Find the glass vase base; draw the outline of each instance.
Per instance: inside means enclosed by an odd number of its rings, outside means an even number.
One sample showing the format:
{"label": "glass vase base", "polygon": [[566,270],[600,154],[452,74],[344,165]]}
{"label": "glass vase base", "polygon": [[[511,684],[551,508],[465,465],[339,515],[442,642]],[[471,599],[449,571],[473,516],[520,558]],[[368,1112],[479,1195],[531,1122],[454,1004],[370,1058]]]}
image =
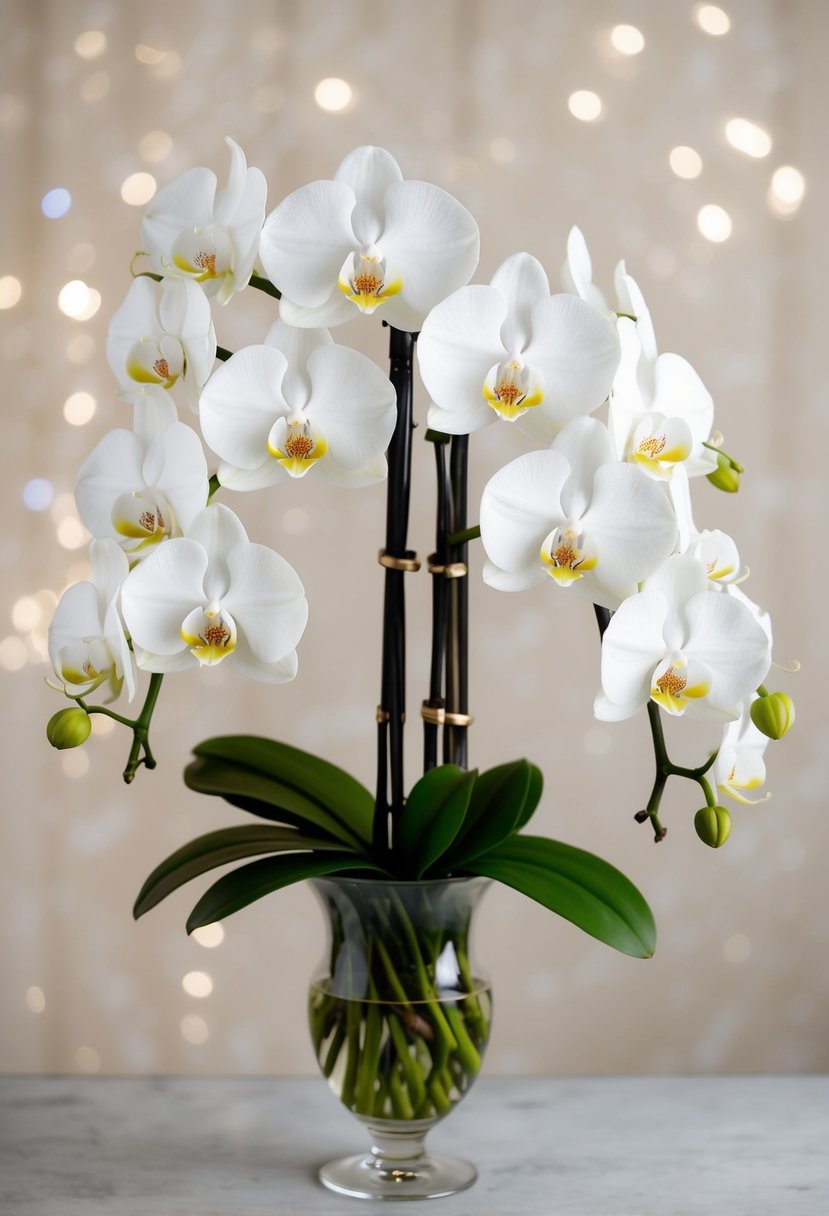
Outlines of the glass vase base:
{"label": "glass vase base", "polygon": [[335,1160],[322,1167],[319,1173],[320,1180],[331,1191],[356,1198],[387,1201],[402,1201],[445,1197],[466,1189],[474,1183],[478,1173],[473,1165],[460,1159],[446,1156],[425,1156],[409,1159],[391,1159],[370,1153]]}

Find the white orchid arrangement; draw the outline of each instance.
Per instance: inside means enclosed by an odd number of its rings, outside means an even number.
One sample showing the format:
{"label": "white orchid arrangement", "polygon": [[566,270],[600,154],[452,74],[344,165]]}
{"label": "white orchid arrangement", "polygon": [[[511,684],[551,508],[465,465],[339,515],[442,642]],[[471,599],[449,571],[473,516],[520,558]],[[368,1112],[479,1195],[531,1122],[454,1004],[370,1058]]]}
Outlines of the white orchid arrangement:
{"label": "white orchid arrangement", "polygon": [[[69,588],[57,606],[48,645],[58,687],[74,702],[49,721],[48,739],[60,749],[85,742],[94,712],[116,719],[133,735],[124,780],[155,764],[148,735],[164,675],[225,661],[254,679],[276,684],[293,678],[308,609],[300,577],[278,553],[251,539],[223,497],[320,476],[348,489],[388,480],[387,528],[380,556],[385,585],[377,786],[373,793],[326,761],[274,740],[229,735],[198,746],[186,783],[269,822],[212,832],[177,851],[150,875],[135,905],[138,916],[185,881],[231,861],[246,862],[210,887],[190,916],[188,929],[211,922],[290,882],[325,873],[414,879],[479,874],[513,886],[617,949],[644,957],[654,950],[653,918],[640,892],[610,864],[571,846],[522,833],[541,796],[541,773],[524,759],[480,774],[467,771],[467,549],[480,537],[488,586],[513,593],[544,585],[585,597],[595,608],[601,639],[601,682],[595,716],[613,722],[647,710],[657,770],[647,807],[635,816],[664,838],[659,802],[670,775],[683,777],[701,788],[696,832],[708,846],[724,844],[732,822],[718,795],[742,801],[765,781],[764,746],[790,729],[795,710],[788,695],[765,688],[773,648],[769,616],[744,594],[737,545],[721,531],[698,531],[691,512],[691,479],[734,492],[742,471],[713,429],[713,401],[694,369],[677,354],[660,353],[640,287],[619,263],[613,308],[596,285],[580,230],[571,230],[558,293],[532,255],[518,252],[501,265],[488,285],[469,285],[479,259],[478,227],[463,205],[434,185],[405,179],[389,152],[365,146],[347,156],[331,181],[315,181],[291,194],[266,217],[266,180],[230,139],[231,172],[223,190],[209,169],[192,169],[158,192],[144,217],[133,282],[110,327],[107,354],[120,397],[133,408],[133,427],[109,432],[82,464],[75,487],[79,516],[91,533],[91,579]],[[404,583],[421,562],[408,546],[414,349],[430,403],[425,438],[432,445],[437,477],[436,548],[427,563],[433,579],[432,657],[428,693],[423,702],[424,775],[406,796],[403,784],[405,636]],[[479,524],[468,525],[466,488],[470,434],[506,422],[527,433],[530,450],[493,474],[482,495]],[[224,306],[248,286],[281,301],[262,341],[233,353],[217,345],[210,299]],[[703,719],[723,732],[719,747],[694,769],[669,760],[662,715]],[[390,376],[328,331],[359,313],[384,320],[390,335]],[[134,719],[110,707],[121,694],[133,701],[142,671],[150,674],[144,704]],[[211,476],[199,433],[178,417],[176,401],[194,414],[216,463]]]}

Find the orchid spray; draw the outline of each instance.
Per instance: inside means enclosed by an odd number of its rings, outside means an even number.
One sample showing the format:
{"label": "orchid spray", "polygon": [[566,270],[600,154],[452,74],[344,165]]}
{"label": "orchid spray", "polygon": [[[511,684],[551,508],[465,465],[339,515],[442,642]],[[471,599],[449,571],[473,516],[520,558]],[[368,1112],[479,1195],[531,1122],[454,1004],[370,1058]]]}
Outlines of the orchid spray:
{"label": "orchid spray", "polygon": [[[773,643],[768,615],[744,595],[738,548],[728,535],[695,528],[689,491],[693,479],[733,492],[743,471],[713,428],[713,401],[697,373],[680,355],[658,352],[651,316],[638,285],[620,262],[612,307],[594,283],[585,238],[573,228],[557,292],[537,259],[522,251],[505,260],[488,285],[470,285],[480,253],[477,223],[461,204],[435,185],[405,179],[389,152],[365,146],[347,156],[331,180],[318,180],[290,194],[266,217],[265,180],[230,139],[231,171],[222,190],[208,169],[193,169],[160,191],[145,214],[131,288],[111,323],[107,352],[119,395],[133,408],[133,428],[110,431],[84,462],[75,485],[79,514],[92,535],[92,580],[69,588],[58,605],[49,640],[57,685],[74,704],[53,716],[47,733],[56,747],[82,744],[93,713],[108,714],[133,735],[124,780],[155,764],[148,733],[164,675],[225,661],[253,679],[276,683],[294,678],[308,609],[300,576],[278,553],[251,539],[226,502],[235,491],[278,493],[280,482],[323,477],[348,490],[387,479],[386,527],[379,554],[385,584],[374,791],[324,760],[285,743],[247,735],[205,740],[184,774],[187,785],[266,821],[212,832],[182,847],[150,874],[135,903],[140,916],[180,885],[231,861],[244,863],[209,886],[187,920],[188,931],[216,920],[291,882],[322,876],[412,881],[482,876],[512,886],[619,951],[642,958],[653,953],[656,929],[645,899],[619,871],[593,854],[523,831],[542,796],[542,773],[525,759],[482,772],[468,771],[468,546],[481,538],[488,586],[515,593],[545,584],[553,597],[566,591],[593,604],[602,641],[596,716],[609,722],[648,712],[657,770],[647,807],[635,816],[664,838],[659,799],[671,775],[698,786],[697,833],[710,846],[723,844],[732,826],[719,794],[742,801],[765,780],[764,747],[787,731],[795,715],[788,695],[765,688]],[[407,792],[403,780],[407,578],[424,564],[432,577],[432,649],[422,703],[424,776]],[[424,560],[408,546],[415,361],[430,398],[425,439],[432,446],[436,477],[435,548]],[[514,425],[528,436],[528,451],[492,475],[483,493],[478,523],[467,518],[469,437],[485,426]],[[233,353],[217,345],[210,300],[224,306],[249,286],[274,298],[274,323],[255,343]],[[479,1008],[451,1029],[436,1015],[425,1036],[429,1061],[450,1060],[467,1081],[474,1075],[489,1024]],[[721,746],[694,769],[670,761],[663,732],[663,716],[701,718],[723,731]],[[328,332],[357,314],[389,330],[390,375]],[[425,1044],[397,1037],[390,1008],[387,1040],[423,1108],[441,1102],[411,1071]],[[342,1050],[346,1076],[357,1076],[356,1046],[343,1029],[328,1047],[333,1069]],[[119,694],[134,699],[140,672],[150,673],[145,701],[134,719],[110,707]],[[421,975],[427,962],[404,917],[398,953]],[[339,1016],[324,994],[311,1014],[321,1043]],[[197,431],[178,417],[176,399],[198,416],[202,436],[216,461],[211,475]],[[354,1084],[350,1105],[375,1102],[380,1089]],[[380,991],[391,981],[387,969],[369,980]]]}

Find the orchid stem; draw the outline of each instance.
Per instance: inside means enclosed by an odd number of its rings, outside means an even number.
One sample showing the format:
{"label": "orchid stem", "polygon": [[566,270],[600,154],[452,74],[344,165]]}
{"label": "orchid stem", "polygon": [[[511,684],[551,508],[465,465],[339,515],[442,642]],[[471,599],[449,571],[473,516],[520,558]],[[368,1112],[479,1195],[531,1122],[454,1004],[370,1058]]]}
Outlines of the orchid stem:
{"label": "orchid stem", "polygon": [[467,542],[481,537],[481,532],[480,525],[475,525],[460,531],[450,532],[447,538],[450,544],[456,545],[463,544]]}
{"label": "orchid stem", "polygon": [[278,300],[281,299],[281,293],[278,288],[273,285],[270,280],[254,273],[250,276],[249,285],[265,293]]}
{"label": "orchid stem", "polygon": [[233,357],[233,352],[221,346],[217,346],[216,351],[216,358],[223,362]]}
{"label": "orchid stem", "polygon": [[100,714],[116,721],[132,731],[133,737],[127,763],[123,772],[123,779],[128,784],[133,781],[138,768],[141,764],[150,769],[156,767],[156,762],[149,744],[149,730],[153,713],[159,696],[163,675],[159,673],[153,673],[150,678],[149,688],[142,708],[136,719],[129,719],[103,706],[88,706],[80,695],[72,699],[89,715]]}
{"label": "orchid stem", "polygon": [[[468,575],[465,571],[461,576],[450,579],[449,612],[449,638],[446,659],[446,707],[448,712],[464,716],[468,715]],[[451,563],[467,567],[468,549],[464,535],[467,529],[468,467],[469,435],[457,435],[452,437],[450,455],[451,513],[453,529],[452,536],[462,538],[450,542],[448,557]],[[467,768],[468,752],[468,725],[447,724],[444,729],[444,761]]]}

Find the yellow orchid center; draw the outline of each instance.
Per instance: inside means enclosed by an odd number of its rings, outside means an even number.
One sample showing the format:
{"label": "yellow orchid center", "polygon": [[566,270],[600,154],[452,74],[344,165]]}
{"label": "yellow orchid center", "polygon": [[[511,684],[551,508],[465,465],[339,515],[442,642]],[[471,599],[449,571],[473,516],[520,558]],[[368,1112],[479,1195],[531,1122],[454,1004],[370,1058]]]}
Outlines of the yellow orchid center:
{"label": "yellow orchid center", "polygon": [[268,444],[268,450],[291,477],[302,477],[325,455],[328,449],[327,440],[319,433],[313,433],[309,424],[304,418],[295,418],[280,426],[273,428],[278,433],[270,437]]}
{"label": "yellow orchid center", "polygon": [[190,613],[181,626],[180,635],[201,665],[216,665],[236,649],[236,628],[232,618],[214,601],[203,609],[197,609]]}
{"label": "yellow orchid center", "polygon": [[629,455],[630,460],[639,465],[653,477],[664,480],[670,478],[674,465],[685,460],[690,454],[690,436],[687,426],[675,419],[660,419],[653,420],[651,430],[638,428],[638,437],[634,437],[632,449]]}
{"label": "yellow orchid center", "polygon": [[704,679],[690,685],[688,676],[684,674],[687,669],[684,660],[676,659],[668,664],[654,679],[650,694],[651,699],[673,716],[682,716],[690,700],[702,698],[710,691],[710,686]]}
{"label": "yellow orchid center", "polygon": [[345,296],[357,305],[361,312],[370,315],[389,297],[399,293],[403,286],[402,278],[387,282],[386,275],[386,262],[375,245],[364,246],[360,251],[349,258],[339,277],[338,286]]}
{"label": "yellow orchid center", "polygon": [[587,572],[595,568],[598,560],[595,554],[590,554],[579,544],[581,537],[579,530],[572,527],[563,529],[557,528],[547,537],[540,552],[540,559],[548,574],[561,586],[570,586]]}
{"label": "yellow orchid center", "polygon": [[538,385],[531,385],[530,371],[518,358],[499,364],[484,382],[483,395],[491,407],[503,419],[512,421],[543,401],[543,393]]}
{"label": "yellow orchid center", "polygon": [[144,337],[134,343],[127,354],[126,371],[130,378],[137,383],[160,385],[166,389],[170,389],[185,371],[185,356],[180,340],[169,335],[163,335],[155,337]]}
{"label": "yellow orchid center", "polygon": [[114,529],[119,536],[136,543],[124,546],[128,553],[137,553],[164,540],[174,532],[174,516],[166,503],[149,489],[120,495],[113,506],[111,519]]}

